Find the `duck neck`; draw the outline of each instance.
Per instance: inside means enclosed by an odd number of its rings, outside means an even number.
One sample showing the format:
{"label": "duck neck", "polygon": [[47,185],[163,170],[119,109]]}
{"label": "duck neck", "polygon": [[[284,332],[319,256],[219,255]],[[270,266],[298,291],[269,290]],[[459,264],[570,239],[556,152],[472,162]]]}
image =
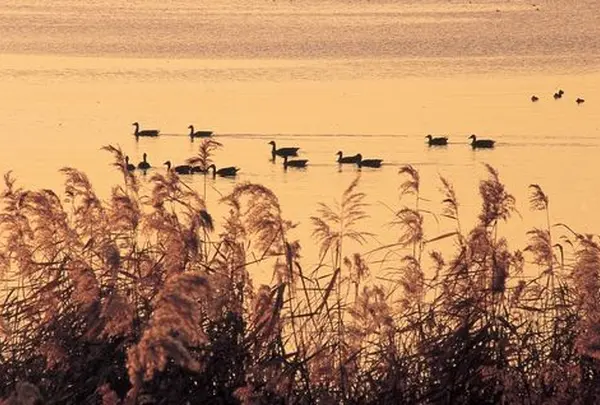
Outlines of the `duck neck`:
{"label": "duck neck", "polygon": [[190,132],[190,136],[192,136],[192,138],[194,133],[194,129],[193,125],[191,125],[189,126]]}

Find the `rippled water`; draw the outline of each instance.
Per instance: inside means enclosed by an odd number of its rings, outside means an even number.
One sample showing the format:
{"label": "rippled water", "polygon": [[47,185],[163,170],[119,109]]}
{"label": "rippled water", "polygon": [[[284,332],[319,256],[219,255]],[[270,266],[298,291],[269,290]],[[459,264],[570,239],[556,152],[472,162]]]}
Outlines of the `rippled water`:
{"label": "rippled water", "polygon": [[[381,241],[393,240],[393,233],[382,226],[391,219],[390,207],[398,207],[398,167],[411,163],[421,171],[426,208],[439,210],[438,174],[454,181],[467,223],[474,221],[479,205],[477,183],[485,176],[484,161],[499,169],[523,216],[505,229],[520,241],[523,231],[541,218],[527,212],[527,184],[538,183],[550,194],[553,217],[589,233],[600,230],[598,181],[600,141],[600,19],[596,1],[548,1],[418,2],[264,1],[214,2],[104,1],[84,4],[78,1],[11,1],[0,3],[0,170],[13,170],[24,186],[59,188],[59,168],[68,164],[86,171],[103,194],[117,178],[100,146],[117,143],[137,162],[145,151],[156,170],[168,159],[178,164],[196,152],[197,145],[184,136],[190,123],[214,130],[225,147],[217,155],[217,165],[242,167],[238,180],[259,182],[273,188],[281,198],[284,214],[301,224],[298,231],[303,239],[309,232],[308,218],[315,213],[317,201],[332,202],[358,173],[354,167],[339,169],[334,162],[336,150],[385,159],[382,170],[362,170],[361,188],[368,193],[373,219],[367,226],[382,234]],[[310,167],[305,170],[284,172],[279,164],[269,163],[269,141],[274,139],[282,146],[299,146]],[[472,133],[496,139],[498,147],[492,151],[471,151],[465,138]],[[130,124],[134,121],[161,130],[163,137],[135,142]],[[217,197],[233,188],[232,180],[217,179],[209,190],[209,202],[218,213]],[[449,135],[451,144],[444,149],[427,148],[423,138],[428,133]],[[442,233],[449,224],[428,218],[429,234]],[[559,87],[566,91],[563,100],[554,100],[551,96]],[[583,96],[587,102],[578,106],[573,100]],[[529,100],[533,93],[541,98],[536,104]],[[191,178],[190,183],[199,187],[202,180]]]}

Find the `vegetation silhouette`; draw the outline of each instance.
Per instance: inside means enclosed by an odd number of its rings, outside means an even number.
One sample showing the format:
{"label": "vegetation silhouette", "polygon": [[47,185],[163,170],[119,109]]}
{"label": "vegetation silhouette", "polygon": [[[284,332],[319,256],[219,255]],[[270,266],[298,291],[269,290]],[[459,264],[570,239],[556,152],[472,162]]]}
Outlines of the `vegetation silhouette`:
{"label": "vegetation silhouette", "polygon": [[[106,147],[124,181],[114,185],[106,201],[96,195],[87,175],[73,168],[62,168],[66,183],[62,196],[49,189],[31,190],[20,188],[11,172],[5,174],[0,217],[0,275],[3,279],[0,312],[0,404],[50,403],[87,404],[212,403],[216,404],[329,403],[362,404],[500,404],[597,403],[600,395],[600,242],[598,236],[580,234],[565,225],[552,223],[549,198],[537,184],[530,185],[530,207],[544,216],[541,224],[528,232],[529,242],[523,250],[513,250],[497,230],[515,214],[515,199],[505,188],[496,169],[486,165],[487,177],[480,182],[481,209],[473,229],[466,230],[460,220],[460,204],[451,182],[440,177],[441,209],[422,195],[420,174],[412,165],[400,168],[399,205],[390,221],[398,242],[366,251],[367,243],[378,236],[369,232],[368,196],[360,190],[360,172],[336,202],[319,204],[311,223],[320,258],[312,269],[302,267],[300,242],[288,238],[295,224],[283,218],[277,195],[262,185],[241,182],[219,201],[227,210],[217,232],[203,196],[183,183],[174,171],[152,174],[142,190],[139,179],[125,167],[125,156],[118,147]],[[272,271],[271,285],[254,286],[249,266]],[[206,169],[217,146],[206,139],[195,162]],[[446,232],[429,236],[426,221],[433,217],[445,224]]]}

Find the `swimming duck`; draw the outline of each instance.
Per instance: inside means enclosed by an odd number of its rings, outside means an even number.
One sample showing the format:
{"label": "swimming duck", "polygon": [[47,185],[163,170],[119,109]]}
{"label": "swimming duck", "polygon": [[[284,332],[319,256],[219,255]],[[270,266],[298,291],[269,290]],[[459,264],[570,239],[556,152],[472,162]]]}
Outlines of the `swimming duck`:
{"label": "swimming duck", "polygon": [[[190,165],[179,165],[174,167],[173,168],[173,169],[176,173],[181,174],[191,174],[193,173],[192,168]],[[167,166],[167,170],[171,170],[171,161],[167,161],[163,163]]]}
{"label": "swimming duck", "polygon": [[428,139],[428,145],[431,146],[443,146],[447,145],[448,141],[448,137],[433,137],[429,134],[424,138]]}
{"label": "swimming duck", "polygon": [[135,138],[144,137],[154,137],[158,136],[160,131],[158,130],[139,130],[139,123],[135,121],[132,125],[136,128],[135,129],[134,135],[137,137]]}
{"label": "swimming duck", "polygon": [[143,161],[138,164],[138,169],[145,170],[149,169],[151,166],[147,161],[147,154],[145,153],[143,153]]}
{"label": "swimming duck", "polygon": [[585,100],[581,98],[577,98],[576,101],[577,104],[580,104],[585,102]]}
{"label": "swimming duck", "polygon": [[273,160],[274,160],[276,156],[284,157],[287,156],[289,157],[293,156],[297,156],[299,148],[300,147],[286,147],[277,149],[275,141],[270,141],[269,144],[272,145],[272,156]]}
{"label": "swimming duck", "polygon": [[235,167],[227,167],[217,170],[215,165],[211,164],[207,169],[207,171],[211,169],[212,167],[213,171],[213,178],[214,178],[218,175],[222,177],[235,177],[237,173],[240,169]]}
{"label": "swimming duck", "polygon": [[125,166],[126,170],[130,171],[134,171],[136,166],[130,163],[129,162],[129,156],[125,156]]}
{"label": "swimming duck", "polygon": [[308,160],[304,159],[300,159],[290,160],[288,162],[288,156],[284,156],[284,169],[287,169],[287,167],[302,168],[306,167]]}
{"label": "swimming duck", "polygon": [[359,154],[351,156],[348,156],[344,157],[342,151],[339,151],[335,154],[338,156],[337,163],[342,164],[355,164],[360,160],[359,155]]}
{"label": "swimming duck", "polygon": [[495,143],[495,141],[493,140],[489,140],[485,139],[481,140],[477,140],[476,136],[477,135],[473,134],[468,139],[472,139],[471,144],[471,145],[473,149],[480,148],[493,148]]}
{"label": "swimming duck", "polygon": [[209,130],[203,131],[195,131],[193,125],[189,125],[187,129],[190,129],[190,133],[189,135],[192,141],[193,141],[194,138],[201,138],[210,137],[213,135],[213,131],[207,131]]}
{"label": "swimming duck", "polygon": [[362,155],[359,153],[357,156],[359,157],[357,162],[355,163],[357,164],[359,168],[363,167],[380,168],[383,160],[381,159],[362,159]]}
{"label": "swimming duck", "polygon": [[537,102],[539,99],[536,95],[532,95],[531,97],[531,101],[533,102]]}

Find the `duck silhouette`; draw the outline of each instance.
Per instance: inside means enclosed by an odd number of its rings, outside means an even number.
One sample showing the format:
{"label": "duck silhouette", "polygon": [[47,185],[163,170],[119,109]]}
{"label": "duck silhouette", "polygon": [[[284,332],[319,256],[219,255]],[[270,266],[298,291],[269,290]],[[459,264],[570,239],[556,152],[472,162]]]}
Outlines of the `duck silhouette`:
{"label": "duck silhouette", "polygon": [[167,170],[174,170],[176,173],[181,174],[192,174],[193,170],[192,166],[188,165],[179,165],[172,168],[171,162],[169,160],[163,163],[167,166]]}
{"label": "duck silhouette", "polygon": [[553,97],[555,98],[553,99],[558,99],[562,98],[563,94],[564,96],[564,91],[561,89],[559,89],[558,92],[554,93]]}
{"label": "duck silhouette", "polygon": [[289,156],[287,157],[297,156],[298,154],[299,147],[286,147],[277,149],[275,141],[270,141],[269,144],[272,145],[272,159],[275,160],[275,157],[278,156],[282,157]]}
{"label": "duck silhouette", "polygon": [[211,169],[212,167],[213,173],[213,178],[216,178],[217,175],[221,177],[235,177],[237,173],[240,169],[235,167],[228,167],[222,168],[217,170],[215,164],[210,164],[212,165],[208,166],[207,171]]}
{"label": "duck silhouette", "polygon": [[447,145],[448,141],[448,137],[433,137],[433,136],[429,134],[424,138],[428,139],[428,145],[431,146],[443,146]]}
{"label": "duck silhouette", "polygon": [[581,104],[585,102],[586,101],[582,98],[577,98],[576,101],[577,104]]}
{"label": "duck silhouette", "polygon": [[338,156],[337,163],[342,164],[356,164],[360,159],[359,154],[354,155],[350,156],[343,156],[343,151],[339,151],[335,154]]}
{"label": "duck silhouette", "polygon": [[531,101],[533,102],[537,102],[539,99],[536,95],[532,95],[531,97]]}
{"label": "duck silhouette", "polygon": [[135,127],[134,136],[135,134],[136,138],[143,137],[156,137],[158,136],[160,131],[158,130],[139,130],[139,126],[140,127],[138,122],[134,122],[132,125]]}
{"label": "duck silhouette", "polygon": [[125,156],[125,166],[126,170],[130,171],[134,171],[136,166],[130,163],[129,162],[129,156]]}
{"label": "duck silhouette", "polygon": [[356,156],[360,157],[356,163],[359,168],[364,167],[377,168],[381,167],[381,165],[383,161],[382,159],[363,159],[361,154],[360,153]]}
{"label": "duck silhouette", "polygon": [[468,138],[472,140],[471,145],[473,149],[482,148],[493,148],[496,141],[492,140],[485,139],[479,140],[477,139],[475,134],[473,134]]}
{"label": "duck silhouette", "polygon": [[145,153],[143,153],[143,159],[138,165],[138,169],[145,170],[146,170],[152,167],[151,166],[147,161],[147,154]]}
{"label": "duck silhouette", "polygon": [[289,167],[298,168],[305,168],[308,161],[309,160],[303,159],[288,160],[288,156],[284,156],[284,161],[283,165],[285,170]]}
{"label": "duck silhouette", "polygon": [[213,135],[213,131],[203,130],[199,131],[195,131],[193,125],[189,125],[188,128],[190,131],[189,135],[192,141],[196,138],[203,138],[210,137]]}

